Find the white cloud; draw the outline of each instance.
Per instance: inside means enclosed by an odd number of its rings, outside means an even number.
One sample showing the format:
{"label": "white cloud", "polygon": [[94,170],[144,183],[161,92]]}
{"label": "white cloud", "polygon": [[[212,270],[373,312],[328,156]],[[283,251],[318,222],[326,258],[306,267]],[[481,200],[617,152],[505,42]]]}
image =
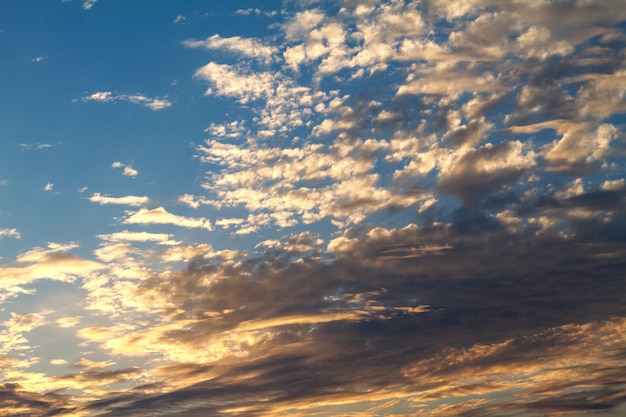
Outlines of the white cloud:
{"label": "white cloud", "polygon": [[117,161],[112,164],[112,168],[123,168],[122,175],[127,176],[133,178],[137,176],[139,172],[135,169],[129,164],[125,164],[121,162]]}
{"label": "white cloud", "polygon": [[143,208],[136,212],[131,212],[122,222],[126,224],[169,224],[187,228],[199,228],[208,230],[212,230],[212,225],[209,219],[202,218],[195,218],[180,216],[167,212],[165,208],[160,207],[152,210],[150,210]]}
{"label": "white cloud", "polygon": [[139,206],[145,205],[150,203],[150,199],[145,196],[135,196],[111,197],[108,195],[102,195],[99,193],[94,193],[89,199],[89,201],[97,203],[101,205],[108,204]]}
{"label": "white cloud", "polygon": [[134,177],[138,175],[138,171],[132,167],[130,166],[125,166],[123,170],[122,175],[130,177]]}
{"label": "white cloud", "polygon": [[170,107],[172,103],[165,99],[150,98],[142,95],[126,95],[123,99],[135,104],[140,104],[145,106],[154,111],[161,110]]}
{"label": "white cloud", "polygon": [[49,243],[47,248],[35,248],[18,256],[14,265],[10,266],[0,266],[0,289],[15,294],[21,292],[20,286],[28,284],[34,280],[43,279],[50,279],[62,281],[71,281],[78,275],[86,276],[92,272],[105,268],[105,265],[78,257],[64,252],[77,248],[77,244],[63,244]]}
{"label": "white cloud", "polygon": [[217,34],[202,40],[187,40],[183,42],[183,45],[189,48],[196,48],[201,47],[210,50],[221,50],[238,54],[244,57],[253,58],[269,64],[273,60],[278,51],[276,47],[264,44],[259,40],[252,38],[242,38],[238,36],[227,38],[223,38]]}
{"label": "white cloud", "polygon": [[162,110],[171,106],[172,104],[169,100],[162,98],[153,98],[140,94],[122,94],[116,95],[109,91],[103,91],[101,92],[97,92],[90,95],[86,96],[81,99],[84,102],[90,101],[111,102],[124,101],[145,106],[154,111]]}
{"label": "white cloud", "polygon": [[180,243],[180,242],[172,240],[172,235],[163,233],[134,232],[133,232],[127,230],[110,234],[97,235],[100,239],[111,242],[153,242],[164,245],[172,245]]}
{"label": "white cloud", "polygon": [[268,97],[274,92],[277,81],[276,74],[268,72],[258,73],[247,73],[232,66],[224,64],[218,64],[210,62],[196,71],[195,76],[210,83],[213,88],[209,88],[205,94],[208,95],[214,93],[220,95],[238,98],[241,103],[244,104],[250,101]]}
{"label": "white cloud", "polygon": [[41,150],[48,149],[52,147],[52,144],[46,143],[41,143],[37,142],[39,143],[22,143],[18,144],[21,150],[27,151],[34,150]]}
{"label": "white cloud", "polygon": [[18,239],[22,238],[21,237],[20,233],[14,228],[10,229],[0,229],[0,239],[7,237],[12,237]]}
{"label": "white cloud", "polygon": [[89,100],[105,102],[109,102],[114,100],[114,97],[110,91],[104,91],[102,92],[97,92],[83,98],[83,101],[89,101]]}
{"label": "white cloud", "polygon": [[82,5],[83,9],[88,10],[90,10],[93,6],[98,0],[85,0]]}
{"label": "white cloud", "polygon": [[45,191],[51,191],[53,189],[54,183],[50,182],[49,182],[45,185],[44,190]]}
{"label": "white cloud", "polygon": [[249,8],[245,9],[239,9],[235,11],[235,15],[248,16],[252,15],[259,16],[265,16],[270,17],[275,16],[279,13],[278,12],[274,10],[270,11],[264,11],[258,8]]}

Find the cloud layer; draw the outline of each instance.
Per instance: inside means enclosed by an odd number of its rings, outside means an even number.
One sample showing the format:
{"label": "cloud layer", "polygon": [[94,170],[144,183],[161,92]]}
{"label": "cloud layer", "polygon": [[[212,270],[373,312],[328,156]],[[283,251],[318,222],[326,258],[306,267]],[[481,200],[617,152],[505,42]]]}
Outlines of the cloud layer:
{"label": "cloud layer", "polygon": [[[240,9],[229,16],[244,23],[263,18],[270,24],[253,37],[202,32],[176,39],[180,48],[203,58],[186,72],[197,100],[208,100],[212,107],[200,139],[189,148],[202,170],[197,178],[166,195],[155,196],[130,163],[114,162],[111,167],[134,179],[131,186],[112,195],[94,192],[84,204],[113,213],[107,227],[93,227],[93,242],[39,244],[0,265],[0,302],[31,300],[23,309],[0,310],[0,414],[90,416],[338,416],[547,416],[620,415],[625,412],[626,318],[626,185],[624,180],[625,10],[612,1],[389,0],[360,2],[290,1],[279,11]],[[157,110],[177,107],[177,101],[101,91],[86,96],[81,101],[128,102]],[[0,227],[1,243],[21,238],[22,227]],[[188,26],[182,14],[167,21],[181,30]]]}

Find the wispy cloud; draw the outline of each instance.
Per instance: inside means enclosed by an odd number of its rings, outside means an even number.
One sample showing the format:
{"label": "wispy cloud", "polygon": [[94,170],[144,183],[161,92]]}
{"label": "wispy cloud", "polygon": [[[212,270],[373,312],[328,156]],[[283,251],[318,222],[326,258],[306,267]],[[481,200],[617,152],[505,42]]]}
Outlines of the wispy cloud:
{"label": "wispy cloud", "polygon": [[39,279],[49,279],[67,282],[74,280],[77,275],[85,276],[94,271],[104,268],[103,264],[65,253],[77,248],[77,244],[63,244],[49,243],[47,248],[37,247],[18,256],[14,266],[0,265],[0,276],[2,284],[0,284],[0,294],[3,298],[15,296],[23,291],[23,286]]}
{"label": "wispy cloud", "polygon": [[279,12],[275,10],[269,11],[264,11],[258,8],[248,8],[246,9],[239,9],[235,11],[236,16],[237,15],[246,16],[254,15],[252,16],[264,16],[271,17],[275,16],[279,14]]}
{"label": "wispy cloud", "polygon": [[210,50],[220,50],[242,55],[244,57],[257,59],[268,64],[272,61],[278,52],[278,48],[271,45],[267,45],[256,39],[246,38],[242,38],[237,36],[228,38],[224,38],[217,34],[203,40],[187,40],[183,42],[183,45],[189,48],[196,48],[201,47]]}
{"label": "wispy cloud", "polygon": [[139,206],[145,205],[150,203],[150,199],[145,196],[132,196],[112,197],[108,195],[103,195],[99,193],[94,193],[89,199],[89,201],[97,203],[101,205],[108,204],[122,205]]}
{"label": "wispy cloud", "polygon": [[54,186],[54,184],[55,183],[49,182],[44,186],[43,190],[46,191],[52,191]]}
{"label": "wispy cloud", "polygon": [[82,98],[83,102],[91,101],[106,102],[111,102],[124,101],[145,106],[152,110],[157,111],[170,107],[173,104],[165,98],[152,98],[139,94],[114,94],[109,91],[103,91],[99,92],[96,92]]}
{"label": "wispy cloud", "polygon": [[92,8],[98,0],[84,0],[82,6],[83,9],[86,10],[91,10]]}
{"label": "wispy cloud", "polygon": [[49,143],[42,143],[36,142],[38,143],[19,143],[18,145],[20,149],[24,151],[39,150],[43,150],[52,148],[53,145]]}
{"label": "wispy cloud", "polygon": [[163,207],[159,207],[151,210],[143,208],[136,212],[130,212],[122,222],[126,224],[169,224],[187,228],[198,228],[212,230],[212,226],[211,221],[205,218],[196,218],[181,216],[170,213]]}
{"label": "wispy cloud", "polygon": [[14,228],[10,229],[0,229],[0,239],[10,237],[14,238],[19,239],[21,238],[21,234]]}

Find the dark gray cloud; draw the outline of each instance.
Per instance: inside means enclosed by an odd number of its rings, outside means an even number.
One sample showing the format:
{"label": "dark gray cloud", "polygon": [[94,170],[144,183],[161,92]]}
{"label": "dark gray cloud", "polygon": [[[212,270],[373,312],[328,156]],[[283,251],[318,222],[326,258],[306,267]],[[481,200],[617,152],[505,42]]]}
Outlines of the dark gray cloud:
{"label": "dark gray cloud", "polygon": [[[171,276],[156,276],[143,284],[141,291],[158,291],[163,301],[171,302],[185,313],[163,312],[181,321],[205,311],[237,310],[218,319],[199,319],[185,329],[162,334],[177,344],[204,344],[217,334],[242,330],[242,325],[273,332],[272,337],[245,347],[247,355],[235,360],[223,360],[211,366],[190,363],[170,366],[166,374],[183,379],[193,376],[201,380],[187,387],[147,394],[125,395],[92,403],[90,409],[108,411],[106,415],[141,416],[153,413],[196,415],[227,415],[230,408],[241,408],[240,415],[264,415],[309,403],[367,400],[368,396],[401,389],[409,397],[432,391],[442,398],[468,391],[488,393],[506,388],[506,382],[498,377],[502,372],[522,372],[514,386],[528,399],[522,403],[491,401],[477,408],[486,414],[501,412],[610,410],[625,402],[618,390],[626,342],[615,330],[625,325],[620,317],[626,314],[625,264],[619,254],[626,249],[626,241],[603,236],[579,234],[571,240],[554,233],[538,237],[531,232],[510,233],[502,223],[470,212],[458,212],[449,226],[390,229],[377,228],[351,235],[359,240],[351,250],[333,259],[303,258],[298,262],[286,262],[275,253],[232,266],[199,262]],[[570,376],[567,384],[556,376],[543,382],[519,370],[527,366],[546,373],[551,367]],[[461,380],[471,373],[488,375],[477,386],[459,382],[458,391],[449,392],[451,382]],[[318,319],[325,314],[362,312],[358,319],[348,316],[327,321]],[[585,363],[584,367],[561,365],[568,357]]]}

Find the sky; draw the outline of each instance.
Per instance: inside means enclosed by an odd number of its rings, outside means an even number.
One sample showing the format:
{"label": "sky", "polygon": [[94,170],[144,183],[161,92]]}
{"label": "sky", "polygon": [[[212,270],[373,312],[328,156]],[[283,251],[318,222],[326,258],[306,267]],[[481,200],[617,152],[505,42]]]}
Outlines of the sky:
{"label": "sky", "polygon": [[0,0],[0,416],[224,416],[281,417],[380,416],[495,417],[618,416],[626,414],[626,6],[622,0],[288,0],[282,1]]}

